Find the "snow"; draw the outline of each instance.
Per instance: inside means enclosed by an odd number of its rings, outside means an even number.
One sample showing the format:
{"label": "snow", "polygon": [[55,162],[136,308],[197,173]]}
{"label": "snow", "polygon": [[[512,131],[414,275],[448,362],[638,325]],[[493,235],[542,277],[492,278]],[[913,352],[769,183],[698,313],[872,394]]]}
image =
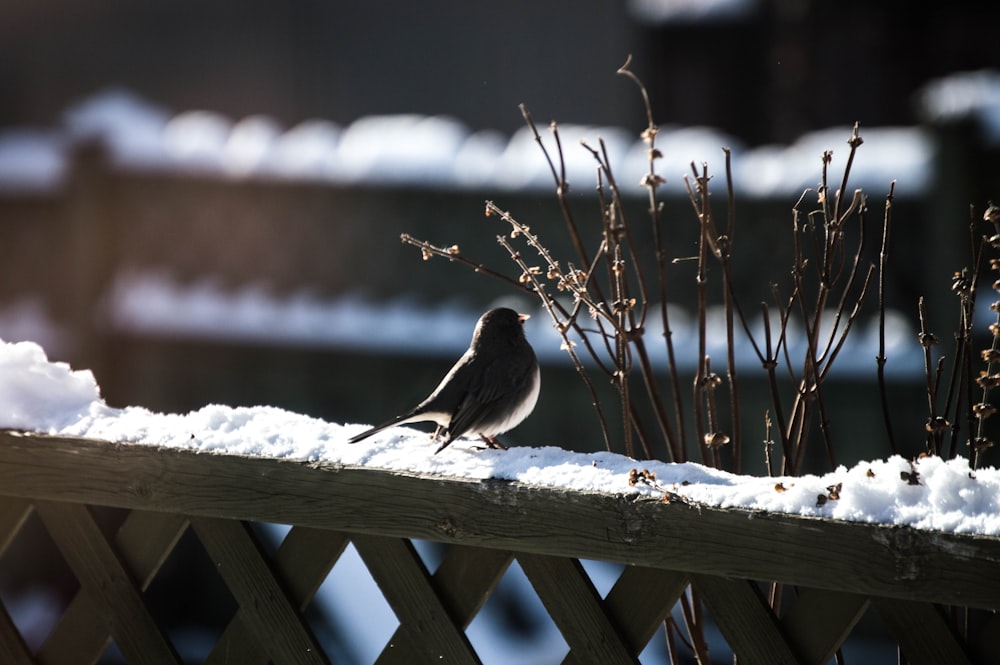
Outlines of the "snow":
{"label": "snow", "polygon": [[45,192],[62,186],[66,176],[65,141],[53,132],[28,129],[20,129],[0,132],[0,192],[17,192],[24,193]]}
{"label": "snow", "polygon": [[[308,292],[278,297],[263,286],[253,284],[231,291],[210,280],[180,284],[168,274],[156,272],[133,272],[119,275],[112,287],[105,307],[110,328],[131,334],[167,335],[172,337],[252,341],[261,344],[345,349],[458,357],[468,345],[468,335],[480,313],[452,302],[430,307],[403,299],[379,303],[351,294],[324,300]],[[888,377],[914,377],[923,371],[922,353],[915,331],[904,314],[891,310],[886,313],[885,337]],[[874,377],[879,346],[877,318],[860,318],[831,371],[834,376]],[[525,326],[537,354],[545,363],[570,363],[569,357],[562,349],[563,342],[550,324],[548,314],[540,308],[533,309],[522,299],[502,304],[533,314]],[[672,335],[679,369],[693,370],[699,357],[695,318],[681,306],[670,304]],[[725,358],[727,346],[721,308],[709,308],[707,350],[714,357]],[[750,344],[737,343],[736,364],[753,372],[761,366]],[[807,353],[807,343],[800,329],[791,328],[787,338],[790,356],[799,359]],[[649,344],[652,362],[664,368],[668,360],[664,344]],[[646,326],[647,340],[663,339],[661,320],[652,316]],[[764,339],[762,318],[758,316],[750,323],[756,339]],[[827,326],[835,319],[832,312],[822,319]],[[775,319],[772,329],[777,330],[780,323]]]}
{"label": "snow", "polygon": [[128,90],[120,88],[110,88],[83,100],[66,111],[64,115],[64,125],[71,144],[80,141],[99,142],[107,147],[114,163],[127,166],[147,165],[159,163],[163,160],[162,130],[170,115],[167,110],[145,100]]}
{"label": "snow", "polygon": [[[44,192],[62,184],[75,144],[98,141],[107,148],[112,165],[124,169],[170,173],[191,173],[225,179],[291,180],[342,185],[399,186],[502,192],[552,192],[554,185],[550,170],[530,131],[525,127],[508,137],[490,129],[473,131],[455,118],[439,115],[400,114],[362,117],[344,125],[317,118],[287,129],[274,119],[258,115],[236,120],[204,108],[172,112],[128,90],[113,88],[95,93],[68,108],[59,127],[42,130],[19,129],[0,134],[0,188]],[[710,127],[662,126],[656,141],[662,156],[655,168],[666,180],[661,196],[686,197],[684,183],[692,164],[708,163],[710,173],[721,179],[725,170],[723,147],[731,150],[737,192],[747,198],[796,199],[805,187],[817,187],[823,151],[835,150],[834,171],[844,163],[851,127],[836,127],[810,132],[791,144],[746,148],[740,140]],[[861,187],[874,196],[883,196],[894,179],[898,197],[920,197],[934,179],[936,152],[931,129],[924,127],[862,127],[863,143],[854,167],[851,188]],[[622,194],[644,198],[648,193],[639,183],[648,170],[648,146],[639,138],[640,126],[630,128],[567,124],[558,126],[571,192],[588,193],[595,183],[596,161],[581,141],[598,150],[602,138]],[[954,75],[929,85],[921,97],[928,122],[938,122],[967,113],[978,117],[994,143],[1000,135],[1000,74],[988,71]],[[559,155],[550,131],[543,123],[538,129],[553,160]]]}
{"label": "snow", "polygon": [[988,146],[995,147],[1000,144],[1000,72],[988,69],[958,73],[929,83],[920,94],[919,107],[926,122],[954,122],[969,118],[976,123]]}
{"label": "snow", "polygon": [[[846,143],[852,134],[852,128],[844,126],[807,133],[788,146],[762,146],[739,156],[733,155],[734,182],[738,192],[751,198],[796,197],[808,188],[816,189],[820,183],[821,158],[826,149],[834,152],[828,169],[829,187],[839,189],[840,181],[850,150]],[[864,143],[858,148],[848,182],[850,190],[861,188],[875,201],[888,194],[890,182],[896,181],[895,196],[918,196],[932,186],[936,146],[931,133],[925,129],[893,127],[867,128],[862,126],[859,131]],[[718,164],[719,159],[708,162]]]}
{"label": "snow", "polygon": [[49,362],[43,349],[33,342],[4,343],[0,351],[0,428],[58,430],[76,423],[83,416],[100,405],[99,390],[93,374],[85,370],[74,371],[65,363]]}
{"label": "snow", "polygon": [[[666,490],[687,501],[703,505],[838,519],[856,522],[899,525],[928,530],[1000,536],[1000,473],[994,467],[971,470],[966,459],[921,458],[911,461],[898,456],[858,463],[826,474],[783,478],[736,475],[693,463],[638,462],[616,453],[577,453],[554,447],[515,447],[508,450],[480,450],[476,442],[461,440],[436,455],[426,433],[409,428],[391,428],[356,445],[347,444],[347,439],[368,426],[332,423],[273,407],[231,407],[211,404],[187,414],[155,413],[141,407],[109,408],[91,372],[48,360],[40,345],[30,342],[0,343],[0,427],[207,452],[320,462],[421,473],[474,480],[499,479],[558,489],[660,498]],[[647,469],[649,481],[629,484],[632,469]]]}
{"label": "snow", "polygon": [[708,21],[732,21],[744,18],[758,10],[761,3],[757,0],[630,0],[627,4],[630,13],[640,22],[656,25],[665,24],[693,24]]}
{"label": "snow", "polygon": [[34,341],[44,348],[48,353],[56,355],[65,355],[71,347],[71,335],[64,327],[54,322],[48,307],[42,298],[35,296],[28,296],[0,303],[0,339],[11,342],[26,341]]}

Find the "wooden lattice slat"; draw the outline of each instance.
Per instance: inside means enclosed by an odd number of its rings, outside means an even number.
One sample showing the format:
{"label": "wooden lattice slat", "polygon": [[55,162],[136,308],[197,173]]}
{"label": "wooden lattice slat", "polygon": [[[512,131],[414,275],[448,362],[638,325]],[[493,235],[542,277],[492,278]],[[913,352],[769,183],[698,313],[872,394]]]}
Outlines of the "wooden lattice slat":
{"label": "wooden lattice slat", "polygon": [[714,620],[741,663],[749,665],[796,665],[799,660],[787,643],[770,608],[753,581],[697,574],[692,576],[692,582],[699,592]]}
{"label": "wooden lattice slat", "polygon": [[31,512],[31,505],[28,500],[7,497],[0,501],[0,555],[3,554]]}
{"label": "wooden lattice slat", "polygon": [[[345,534],[302,527],[294,527],[289,531],[275,554],[272,564],[276,577],[298,611],[304,611],[349,542]],[[257,647],[250,623],[244,617],[245,610],[241,605],[236,615],[227,627],[205,661],[205,665],[227,665],[232,662],[244,665],[266,665],[269,661],[269,653]]]}
{"label": "wooden lattice slat", "polygon": [[[501,578],[513,559],[513,553],[498,550],[452,545],[432,576],[432,584],[438,597],[453,621],[463,629],[469,625]],[[396,629],[376,661],[376,665],[409,665],[412,661],[412,654],[421,650],[418,646],[411,643],[411,634],[401,628]]]}
{"label": "wooden lattice slat", "polygon": [[932,665],[944,663],[951,665],[963,665],[971,663],[970,657],[955,634],[945,617],[938,608],[929,603],[884,599],[874,599],[873,604],[879,615],[890,628],[911,665]]}
{"label": "wooden lattice slat", "polygon": [[[618,626],[624,639],[634,654],[640,654],[663,622],[687,585],[687,575],[673,571],[627,566],[605,599],[606,610]],[[586,663],[586,660],[571,652],[563,664]]]}
{"label": "wooden lattice slat", "polygon": [[401,630],[409,635],[409,648],[418,649],[408,653],[412,662],[479,663],[479,659],[462,629],[452,618],[435,592],[430,576],[411,543],[407,540],[366,535],[354,535],[352,542],[400,623]]}
{"label": "wooden lattice slat", "polygon": [[190,517],[191,525],[241,609],[241,618],[251,629],[258,647],[269,654],[277,663],[303,663],[313,665],[326,665],[328,661],[301,615],[293,606],[276,580],[251,531],[244,523],[238,521],[198,517]]}
{"label": "wooden lattice slat", "polygon": [[[32,663],[30,652],[21,635],[2,602],[0,602],[0,663],[10,663],[14,665],[28,665]],[[29,501],[21,499],[4,497],[0,502],[0,555],[2,555],[19,531],[30,513],[31,505]]]}
{"label": "wooden lattice slat", "polygon": [[[115,535],[114,546],[127,570],[142,590],[146,589],[187,527],[187,520],[180,515],[132,511],[125,519]],[[99,599],[86,587],[82,586],[35,657],[40,665],[80,665],[97,662],[112,637],[100,619]]]}
{"label": "wooden lattice slat", "polygon": [[34,665],[31,654],[20,633],[4,606],[0,602],[0,663],[15,665]]}
{"label": "wooden lattice slat", "polygon": [[823,665],[831,660],[869,606],[867,598],[854,594],[808,588],[799,590],[793,605],[781,620],[781,628],[804,665]]}
{"label": "wooden lattice slat", "polygon": [[600,597],[579,561],[574,559],[524,554],[517,554],[518,562],[570,648],[582,662],[610,664],[633,664],[638,662],[636,655],[629,649],[617,627],[607,615]]}
{"label": "wooden lattice slat", "polygon": [[980,628],[978,636],[975,640],[975,652],[979,657],[980,662],[989,663],[1000,663],[1000,614],[995,613],[988,617]]}
{"label": "wooden lattice slat", "polygon": [[35,508],[56,545],[81,585],[99,601],[96,606],[105,624],[104,629],[109,632],[124,655],[131,662],[179,664],[180,660],[144,603],[141,593],[122,562],[111,547],[86,507],[78,504],[58,503],[40,501],[35,503]]}

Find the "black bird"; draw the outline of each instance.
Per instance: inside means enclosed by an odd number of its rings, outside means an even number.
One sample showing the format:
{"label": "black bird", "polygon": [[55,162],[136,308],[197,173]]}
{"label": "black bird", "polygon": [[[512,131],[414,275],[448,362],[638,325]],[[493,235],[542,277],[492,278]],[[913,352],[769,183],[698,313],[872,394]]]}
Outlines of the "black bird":
{"label": "black bird", "polygon": [[507,308],[495,308],[482,315],[477,324],[469,347],[431,394],[413,409],[386,422],[352,437],[349,443],[355,443],[390,426],[413,422],[432,421],[438,425],[434,438],[445,432],[445,439],[435,451],[439,452],[460,436],[468,432],[479,434],[490,448],[505,448],[495,437],[510,430],[522,422],[532,411],[536,403],[540,387],[540,373],[536,356],[524,334],[523,323],[529,316]]}

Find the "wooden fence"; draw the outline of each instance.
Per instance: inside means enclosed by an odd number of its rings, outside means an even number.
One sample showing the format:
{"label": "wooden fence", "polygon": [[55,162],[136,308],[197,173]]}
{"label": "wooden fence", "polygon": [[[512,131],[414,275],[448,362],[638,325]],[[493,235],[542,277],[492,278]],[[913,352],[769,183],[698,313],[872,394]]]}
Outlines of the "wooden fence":
{"label": "wooden fence", "polygon": [[[239,607],[206,663],[330,663],[302,613],[348,543],[352,542],[400,623],[377,663],[480,662],[464,631],[515,558],[570,648],[564,663],[634,663],[687,588],[695,589],[740,663],[827,663],[871,605],[912,664],[1000,662],[1000,538],[919,531],[907,528],[723,509],[623,495],[577,492],[500,481],[478,481],[264,458],[254,458],[5,431],[0,435],[0,558],[34,510],[79,583],[79,590],[44,644],[33,654],[0,603],[0,663],[95,663],[112,639],[129,663],[179,663],[180,657],[147,606],[144,592],[183,533],[189,529],[197,536]],[[578,559],[608,560],[627,565],[605,598],[596,592]],[[249,527],[253,521],[294,525],[273,555],[266,554]],[[449,544],[446,556],[432,575],[409,539],[425,539]],[[107,538],[88,506],[122,507],[130,512],[116,533]],[[775,612],[760,589],[769,580],[795,588],[794,600]],[[981,609],[979,622],[955,621],[968,613],[953,608]]]}

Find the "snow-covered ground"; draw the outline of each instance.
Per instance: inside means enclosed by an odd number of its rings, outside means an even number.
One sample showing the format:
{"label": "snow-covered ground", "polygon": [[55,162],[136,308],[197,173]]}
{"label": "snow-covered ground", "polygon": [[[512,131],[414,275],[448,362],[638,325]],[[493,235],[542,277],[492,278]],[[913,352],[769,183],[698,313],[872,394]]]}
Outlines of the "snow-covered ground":
{"label": "snow-covered ground", "polygon": [[[457,442],[436,456],[426,434],[410,428],[393,428],[353,446],[346,440],[366,427],[360,424],[336,424],[267,406],[236,408],[212,404],[187,414],[158,414],[141,407],[111,408],[103,401],[92,373],[49,361],[40,346],[29,342],[0,345],[0,427],[204,451],[336,463],[474,479],[495,478],[583,491],[660,496],[665,488],[700,504],[826,517],[860,522],[905,525],[921,529],[1000,536],[1000,472],[991,467],[972,471],[964,458],[949,460],[932,457],[912,461],[897,457],[865,461],[819,476],[780,478],[735,475],[696,464],[641,463],[614,453],[581,454],[554,447],[516,447],[506,451],[479,450],[474,442]],[[640,466],[655,474],[655,482],[629,485],[630,471]],[[836,498],[818,501],[820,495],[831,497],[831,487],[837,487]]]}

